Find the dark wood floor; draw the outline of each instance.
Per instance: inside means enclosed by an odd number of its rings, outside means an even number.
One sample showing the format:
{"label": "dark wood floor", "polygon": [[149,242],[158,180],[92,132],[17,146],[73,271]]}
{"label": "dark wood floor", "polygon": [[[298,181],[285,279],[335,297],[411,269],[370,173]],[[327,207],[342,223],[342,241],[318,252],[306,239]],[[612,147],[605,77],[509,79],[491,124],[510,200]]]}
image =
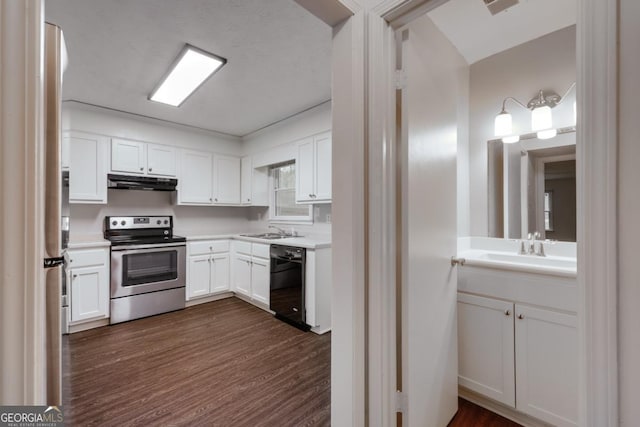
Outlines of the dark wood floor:
{"label": "dark wood floor", "polygon": [[[295,426],[330,425],[330,334],[319,336],[313,333],[304,333],[274,318],[267,313],[236,298],[229,298],[176,312],[74,334],[63,339],[63,385],[65,422],[69,426]],[[460,398],[460,410],[449,427],[514,427],[518,425]]]}
{"label": "dark wood floor", "polygon": [[188,426],[279,426],[330,425],[330,334],[319,336],[313,333],[304,333],[274,318],[267,313],[235,298],[229,298],[176,312],[70,335],[63,343],[64,403],[65,420],[69,426],[181,425]]}
{"label": "dark wood floor", "polygon": [[518,424],[472,403],[466,400],[459,398],[459,408],[458,412],[454,418],[447,427],[523,427]]}

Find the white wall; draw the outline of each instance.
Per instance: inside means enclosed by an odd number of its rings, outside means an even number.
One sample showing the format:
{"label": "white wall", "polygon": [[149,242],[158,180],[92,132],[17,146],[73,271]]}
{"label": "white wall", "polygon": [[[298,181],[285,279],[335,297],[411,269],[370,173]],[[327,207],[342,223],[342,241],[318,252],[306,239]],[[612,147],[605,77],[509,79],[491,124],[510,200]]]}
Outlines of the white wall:
{"label": "white wall", "polygon": [[640,239],[640,194],[638,188],[640,181],[640,169],[638,165],[640,158],[640,145],[637,140],[640,133],[640,122],[637,115],[640,110],[640,86],[637,79],[640,74],[640,51],[637,44],[640,39],[640,3],[636,0],[620,0],[620,8],[619,54],[620,52],[619,75],[620,96],[619,101],[619,171],[618,175],[619,195],[618,253],[619,259],[618,269],[619,275],[619,330],[618,334],[619,350],[619,389],[621,425],[625,427],[637,426],[640,419],[640,407],[638,400],[640,389],[640,339],[638,309],[640,305],[640,264],[638,260],[638,250]]}
{"label": "white wall", "polygon": [[[470,217],[470,236],[488,236],[488,212],[487,141],[495,138],[494,133],[494,118],[500,111],[503,99],[509,96],[513,97],[526,104],[540,89],[553,90],[562,96],[569,87],[576,79],[576,35],[575,26],[571,26],[513,48],[472,64],[470,71],[469,169]],[[505,108],[513,115],[514,132],[519,134],[530,133],[530,112],[512,102],[508,101]],[[574,90],[565,102],[553,109],[554,125],[560,127],[573,125],[573,102],[575,98]]]}

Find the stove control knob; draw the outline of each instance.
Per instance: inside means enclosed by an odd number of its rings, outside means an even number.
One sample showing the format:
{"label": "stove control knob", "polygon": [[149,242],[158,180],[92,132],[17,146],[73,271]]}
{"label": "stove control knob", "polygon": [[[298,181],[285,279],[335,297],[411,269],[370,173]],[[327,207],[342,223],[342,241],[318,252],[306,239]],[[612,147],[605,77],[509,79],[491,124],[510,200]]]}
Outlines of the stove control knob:
{"label": "stove control knob", "polygon": [[121,223],[122,226],[125,226],[126,225],[126,221],[124,220],[122,220]]}
{"label": "stove control knob", "polygon": [[161,224],[161,220],[157,220],[157,224],[160,225]]}
{"label": "stove control knob", "polygon": [[169,221],[168,220],[164,220],[164,224],[167,225],[168,225]]}
{"label": "stove control knob", "polygon": [[113,220],[115,221],[112,221],[112,225],[115,226],[118,224],[117,221]]}

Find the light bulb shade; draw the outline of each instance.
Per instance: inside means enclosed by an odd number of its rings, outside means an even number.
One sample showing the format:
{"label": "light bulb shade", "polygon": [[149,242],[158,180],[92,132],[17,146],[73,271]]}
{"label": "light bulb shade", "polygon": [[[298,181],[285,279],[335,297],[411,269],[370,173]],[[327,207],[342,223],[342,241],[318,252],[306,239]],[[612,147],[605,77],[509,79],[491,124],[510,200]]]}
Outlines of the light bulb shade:
{"label": "light bulb shade", "polygon": [[553,138],[557,135],[557,130],[555,129],[545,129],[547,130],[538,131],[537,134],[537,138],[543,140]]}
{"label": "light bulb shade", "polygon": [[502,112],[496,116],[495,121],[495,125],[494,130],[495,136],[500,137],[510,135],[512,132],[512,115],[506,112]]}
{"label": "light bulb shade", "polygon": [[502,142],[506,144],[510,144],[519,142],[520,140],[520,136],[518,135],[513,135],[509,136],[506,136],[502,138]]}
{"label": "light bulb shade", "polygon": [[552,128],[552,114],[550,106],[541,106],[533,109],[531,117],[532,129],[533,131],[537,131]]}

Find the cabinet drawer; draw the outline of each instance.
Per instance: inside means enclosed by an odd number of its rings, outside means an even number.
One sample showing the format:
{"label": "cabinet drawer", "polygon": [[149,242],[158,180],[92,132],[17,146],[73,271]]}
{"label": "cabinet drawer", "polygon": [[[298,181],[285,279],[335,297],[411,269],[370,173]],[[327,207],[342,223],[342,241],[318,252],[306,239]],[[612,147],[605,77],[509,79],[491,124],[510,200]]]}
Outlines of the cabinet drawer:
{"label": "cabinet drawer", "polygon": [[252,255],[258,257],[260,257],[268,259],[270,256],[270,245],[265,244],[253,243],[252,250]]}
{"label": "cabinet drawer", "polygon": [[218,253],[229,252],[229,240],[214,240],[212,241],[203,241],[193,242],[189,243],[189,247],[190,255],[199,255],[213,253]]}
{"label": "cabinet drawer", "polygon": [[68,268],[86,267],[93,266],[105,266],[108,262],[108,254],[106,249],[92,249],[90,250],[83,250],[67,251],[66,256]]}
{"label": "cabinet drawer", "polygon": [[243,254],[250,255],[252,254],[251,247],[252,244],[250,242],[238,241],[234,241],[234,244],[235,252]]}

